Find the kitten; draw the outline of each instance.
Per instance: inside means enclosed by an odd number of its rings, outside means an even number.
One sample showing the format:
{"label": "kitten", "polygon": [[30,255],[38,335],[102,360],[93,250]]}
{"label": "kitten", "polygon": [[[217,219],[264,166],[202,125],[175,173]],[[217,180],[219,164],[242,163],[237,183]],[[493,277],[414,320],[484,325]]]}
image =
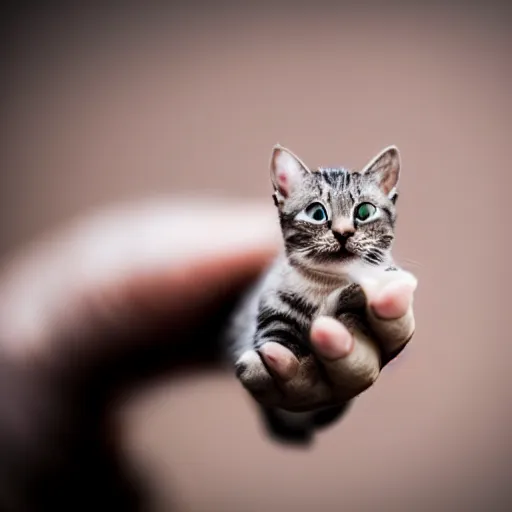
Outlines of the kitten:
{"label": "kitten", "polygon": [[[362,171],[356,172],[341,168],[320,168],[312,172],[294,153],[277,144],[273,149],[270,166],[274,202],[277,208],[284,242],[284,250],[261,279],[245,298],[236,312],[228,333],[228,346],[229,356],[241,381],[253,394],[258,388],[258,377],[245,371],[253,358],[259,357],[258,350],[267,342],[272,341],[284,345],[299,359],[311,354],[309,347],[309,332],[313,319],[320,314],[338,318],[349,328],[367,329],[364,319],[365,301],[362,290],[394,273],[387,270],[402,271],[395,266],[391,253],[396,216],[395,205],[398,195],[397,188],[400,171],[400,156],[397,148],[391,145],[373,158]],[[314,429],[331,423],[346,409],[345,405],[317,411],[292,412],[270,406],[261,407],[268,429],[281,440],[304,442],[311,440]]]}

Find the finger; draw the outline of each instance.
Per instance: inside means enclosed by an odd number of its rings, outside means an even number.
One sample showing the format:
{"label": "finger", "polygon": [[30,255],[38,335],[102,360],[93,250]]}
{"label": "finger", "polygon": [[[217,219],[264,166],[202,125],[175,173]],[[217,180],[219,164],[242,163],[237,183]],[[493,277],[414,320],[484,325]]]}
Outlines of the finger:
{"label": "finger", "polygon": [[343,401],[350,400],[373,384],[379,375],[380,367],[380,355],[377,346],[365,335],[357,331],[351,332],[337,320],[329,317],[319,317],[313,323],[311,330],[311,343],[325,370],[328,380],[332,383],[337,399]]}
{"label": "finger", "polygon": [[405,281],[396,281],[386,285],[372,296],[368,297],[368,319],[373,331],[377,337],[386,358],[392,357],[401,350],[412,337],[415,329],[415,320],[413,310],[413,298],[416,284]]}
{"label": "finger", "polygon": [[27,353],[51,353],[53,340],[65,338],[69,333],[79,332],[84,341],[97,337],[99,323],[106,332],[117,335],[128,325],[142,321],[152,321],[173,311],[175,320],[189,321],[210,306],[223,301],[225,297],[255,277],[267,263],[276,246],[276,230],[272,212],[258,204],[241,204],[227,201],[213,202],[191,200],[180,203],[151,202],[94,214],[73,223],[58,233],[50,234],[32,246],[14,255],[0,274],[0,349],[14,357],[25,357]]}
{"label": "finger", "polygon": [[283,395],[276,383],[273,376],[265,366],[259,354],[253,350],[248,350],[239,358],[235,365],[236,374],[242,384],[257,401],[266,406],[275,406],[280,404],[283,400]]}
{"label": "finger", "polygon": [[330,389],[320,377],[317,363],[312,355],[303,357],[299,360],[290,350],[280,344],[272,342],[267,342],[258,350],[274,380],[275,385],[280,389],[282,397],[279,407],[292,411],[298,411],[309,410],[329,402],[332,394]]}
{"label": "finger", "polygon": [[281,405],[282,408],[294,412],[301,412],[319,408],[331,404],[332,396],[332,390],[330,386],[323,377],[317,360],[313,354],[300,358],[298,371],[292,379],[284,382],[276,381],[282,390],[284,397],[284,401]]}
{"label": "finger", "polygon": [[256,352],[251,350],[244,353],[237,362],[235,366],[237,375],[244,386],[259,403],[268,406],[277,406],[283,409],[296,412],[310,410],[330,402],[332,394],[326,383],[320,380],[314,358],[310,356],[302,358],[300,362],[290,350],[276,342],[267,342]]}
{"label": "finger", "polygon": [[259,350],[260,354],[268,367],[276,377],[285,382],[290,380],[297,375],[299,368],[299,361],[291,351],[279,343],[271,342],[266,342]]}
{"label": "finger", "polygon": [[402,282],[395,282],[386,286],[370,303],[376,316],[381,319],[385,319],[390,320],[402,318],[408,312],[413,300],[414,287],[410,283]]}
{"label": "finger", "polygon": [[313,346],[319,356],[326,360],[335,360],[344,358],[350,354],[354,348],[354,340],[351,334],[342,324],[332,317],[322,316],[315,320],[312,325],[310,337]]}

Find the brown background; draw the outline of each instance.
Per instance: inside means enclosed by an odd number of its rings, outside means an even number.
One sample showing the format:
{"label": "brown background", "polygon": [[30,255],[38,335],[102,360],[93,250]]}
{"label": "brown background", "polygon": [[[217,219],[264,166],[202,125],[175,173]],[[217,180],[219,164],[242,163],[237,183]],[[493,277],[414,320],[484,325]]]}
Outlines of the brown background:
{"label": "brown background", "polygon": [[308,164],[360,166],[383,147],[394,142],[402,151],[403,166],[397,246],[398,259],[419,277],[416,336],[405,354],[385,371],[376,386],[363,395],[345,421],[323,434],[311,451],[283,449],[264,438],[250,402],[229,374],[196,375],[142,394],[128,407],[126,424],[131,456],[137,465],[147,466],[160,507],[170,502],[187,511],[227,511],[442,510],[511,510],[512,463],[509,435],[512,423],[509,371],[512,350],[506,325],[510,211],[511,61],[510,9],[505,4],[395,5],[384,8],[361,3],[354,7],[317,4],[265,5],[251,6],[169,5],[165,12],[143,7],[118,10],[114,13],[31,11],[9,26],[8,62],[3,82],[1,159],[0,246],[2,254],[68,217],[119,200],[188,193],[270,200],[267,165],[271,145],[279,141],[299,154]]}

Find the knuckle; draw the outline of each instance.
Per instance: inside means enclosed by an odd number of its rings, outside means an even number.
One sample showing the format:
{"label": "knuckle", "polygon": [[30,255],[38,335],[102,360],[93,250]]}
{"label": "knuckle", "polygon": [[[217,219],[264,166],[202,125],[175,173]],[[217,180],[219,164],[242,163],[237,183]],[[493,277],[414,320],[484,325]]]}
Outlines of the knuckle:
{"label": "knuckle", "polygon": [[377,380],[380,374],[379,370],[376,366],[375,368],[372,368],[368,373],[367,382],[368,386],[370,386],[374,384]]}
{"label": "knuckle", "polygon": [[374,384],[377,380],[380,374],[380,367],[376,364],[367,364],[356,373],[358,374],[354,376],[354,385],[353,390],[354,394],[358,394],[364,391]]}

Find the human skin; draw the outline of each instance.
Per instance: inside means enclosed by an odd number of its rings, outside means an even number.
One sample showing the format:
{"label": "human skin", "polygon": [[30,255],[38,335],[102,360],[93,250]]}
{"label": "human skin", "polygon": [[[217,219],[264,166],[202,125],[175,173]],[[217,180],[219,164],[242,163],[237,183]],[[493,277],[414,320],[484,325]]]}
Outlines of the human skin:
{"label": "human skin", "polygon": [[[195,200],[173,200],[120,206],[77,219],[13,254],[0,273],[0,377],[6,384],[0,394],[0,501],[7,510],[22,510],[30,498],[30,507],[67,505],[81,495],[80,503],[73,502],[73,508],[92,506],[101,492],[103,505],[136,507],[132,483],[118,477],[122,469],[111,442],[115,437],[111,419],[116,397],[169,367],[215,360],[219,353],[215,337],[237,296],[264,270],[280,247],[274,211],[261,205]],[[329,386],[340,386],[358,376],[358,365],[351,356],[369,341],[381,360],[388,362],[407,342],[415,329],[412,305],[414,289],[408,283],[393,282],[368,292],[367,300],[376,340],[363,340],[332,319],[321,318],[312,326],[311,341],[317,358],[325,368]],[[269,346],[263,351],[275,378],[290,382],[296,362],[286,348]],[[381,369],[379,364],[368,378],[368,385],[373,384]],[[302,394],[301,403],[308,402],[307,390],[296,388]],[[311,408],[315,407],[315,398],[311,395]]]}

